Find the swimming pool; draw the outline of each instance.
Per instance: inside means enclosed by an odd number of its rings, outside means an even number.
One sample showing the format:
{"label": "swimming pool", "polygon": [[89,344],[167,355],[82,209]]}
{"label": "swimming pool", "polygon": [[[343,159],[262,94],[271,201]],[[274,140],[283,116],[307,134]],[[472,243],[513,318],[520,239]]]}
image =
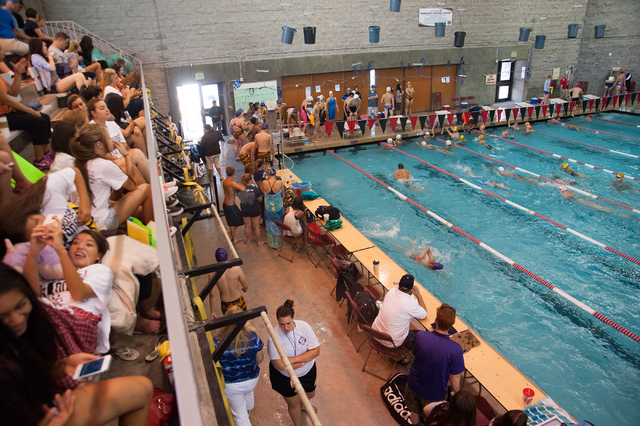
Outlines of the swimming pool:
{"label": "swimming pool", "polygon": [[[634,407],[640,391],[640,345],[585,313],[452,230],[444,227],[422,211],[397,198],[377,183],[333,156],[315,153],[294,157],[297,177],[313,182],[313,188],[401,266],[412,274],[435,296],[457,308],[460,317],[526,375],[579,420],[587,419],[598,425],[640,424],[640,412]],[[400,153],[380,147],[371,146],[340,150],[338,154],[469,233],[637,335],[640,331],[639,295],[640,283],[640,266],[578,238],[548,223],[519,211],[423,164]],[[612,211],[600,211],[561,196],[555,185],[545,182],[526,182],[497,174],[497,163],[458,149],[451,156],[432,151],[409,141],[402,150],[482,186],[470,177],[469,172],[508,187],[510,191],[492,187],[483,187],[634,257],[640,257],[638,241],[640,222],[623,216],[639,217],[627,210],[595,201]],[[640,161],[535,135],[523,135],[521,131],[515,134],[515,141],[592,164],[637,175]],[[561,160],[497,140],[491,139],[494,150],[488,151],[470,139],[465,147],[551,178],[553,169],[559,174]],[[632,153],[640,151],[640,141],[620,141],[608,135],[579,133],[551,124],[534,125],[538,131],[604,147]],[[577,180],[587,190],[617,202],[639,206],[638,194],[615,191],[611,186],[613,175],[573,165],[580,172],[594,179]],[[444,270],[435,272],[418,265],[398,246],[416,251],[429,244],[436,258],[445,265]],[[393,174],[399,162],[415,177],[407,184],[394,181]],[[611,132],[631,136],[640,133],[633,128],[611,124]],[[600,129],[600,122],[575,119],[570,123]],[[640,121],[635,117],[622,116],[610,119],[627,122]],[[488,133],[500,134],[503,129],[497,129]]]}

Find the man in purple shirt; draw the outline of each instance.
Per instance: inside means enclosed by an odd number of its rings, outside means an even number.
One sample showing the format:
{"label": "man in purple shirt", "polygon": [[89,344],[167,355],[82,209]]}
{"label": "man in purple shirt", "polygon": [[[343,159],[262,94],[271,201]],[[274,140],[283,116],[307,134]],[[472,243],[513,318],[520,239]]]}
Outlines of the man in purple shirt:
{"label": "man in purple shirt", "polygon": [[405,401],[411,412],[412,424],[419,424],[421,415],[425,406],[432,402],[444,400],[447,395],[447,385],[450,380],[454,393],[460,389],[461,375],[465,370],[462,347],[456,342],[450,340],[448,330],[453,326],[456,316],[455,309],[447,304],[443,304],[437,309],[435,330],[431,332],[419,331],[415,337],[413,351],[415,358],[410,370],[405,391]]}

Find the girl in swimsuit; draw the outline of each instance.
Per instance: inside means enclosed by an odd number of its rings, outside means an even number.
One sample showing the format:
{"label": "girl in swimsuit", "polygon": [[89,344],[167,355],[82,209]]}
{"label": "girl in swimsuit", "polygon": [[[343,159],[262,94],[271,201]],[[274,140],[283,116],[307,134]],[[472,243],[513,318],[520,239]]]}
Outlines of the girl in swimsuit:
{"label": "girl in swimsuit", "polygon": [[334,96],[332,91],[329,92],[328,106],[328,110],[329,120],[331,121],[335,120],[336,116],[338,112],[338,107],[336,98]]}
{"label": "girl in swimsuit", "polygon": [[604,91],[604,98],[608,97],[611,93],[615,79],[614,71],[612,70],[611,69],[608,75],[605,80]]}
{"label": "girl in swimsuit", "polygon": [[407,82],[407,87],[405,93],[405,112],[407,116],[410,116],[412,112],[413,98],[415,91],[415,89],[411,86],[411,82]]}

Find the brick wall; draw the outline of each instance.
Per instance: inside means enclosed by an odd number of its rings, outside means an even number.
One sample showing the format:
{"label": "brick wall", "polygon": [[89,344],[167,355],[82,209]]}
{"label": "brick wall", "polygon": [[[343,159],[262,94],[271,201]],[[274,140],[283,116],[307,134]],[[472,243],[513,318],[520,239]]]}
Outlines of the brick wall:
{"label": "brick wall", "polygon": [[[525,85],[525,97],[541,95],[543,82],[554,66],[564,71],[573,67],[581,78],[591,62],[587,57],[592,50],[600,51],[619,43],[624,40],[617,54],[626,56],[638,46],[638,38],[591,40],[597,8],[607,7],[607,35],[624,34],[637,14],[639,1],[627,0],[615,2],[608,0],[545,0],[447,1],[446,7],[454,8],[454,25],[446,28],[446,38],[435,38],[433,27],[417,27],[419,7],[436,7],[421,0],[404,0],[400,14],[388,12],[388,2],[383,1],[375,23],[381,27],[381,42],[376,45],[368,44],[368,28],[373,22],[368,0],[318,2],[312,10],[312,3],[294,0],[288,25],[297,29],[293,45],[281,44],[281,28],[285,23],[285,14],[276,1],[254,0],[172,0],[138,0],[134,2],[118,0],[98,4],[89,0],[39,0],[48,20],[72,20],[139,57],[145,65],[147,83],[153,91],[156,105],[165,112],[172,104],[173,87],[167,88],[167,74],[190,76],[190,64],[214,71],[238,68],[238,55],[244,63],[260,60],[266,68],[275,69],[281,58],[305,57],[329,70],[349,70],[351,62],[368,62],[374,53],[386,53],[407,52],[388,66],[397,67],[402,59],[405,64],[425,58],[432,64],[455,63],[464,55],[467,78],[459,88],[461,96],[474,94],[482,104],[492,102],[496,87],[484,85],[484,75],[497,72],[495,45],[500,42],[497,60],[508,59],[515,50],[519,59],[527,59],[529,43],[516,43],[519,28],[525,26],[523,12],[527,13],[527,26],[532,27],[531,42],[541,31],[540,16],[547,18],[542,31],[548,38],[542,51],[531,48],[530,74]],[[315,12],[309,23],[317,28],[316,45],[304,45],[302,28],[309,24],[302,12]],[[455,8],[466,9],[461,21],[467,35],[464,49],[453,48],[453,32],[462,30]],[[576,22],[582,24],[577,39],[567,40],[567,24]],[[205,82],[225,81],[222,75],[205,75]],[[247,82],[259,79],[253,70],[247,66]],[[583,5],[574,15],[573,5]],[[580,53],[586,65],[577,61]],[[586,38],[581,50],[583,31]],[[269,78],[281,77],[270,73]],[[287,75],[296,74],[292,68]],[[213,63],[220,66],[206,68]],[[446,58],[445,62],[433,62]]]}

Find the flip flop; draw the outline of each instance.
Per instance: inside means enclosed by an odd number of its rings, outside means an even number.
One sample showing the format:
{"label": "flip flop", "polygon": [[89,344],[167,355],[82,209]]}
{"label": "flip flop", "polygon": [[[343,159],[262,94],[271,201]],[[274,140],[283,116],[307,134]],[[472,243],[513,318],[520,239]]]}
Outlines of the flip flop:
{"label": "flip flop", "polygon": [[[317,407],[312,405],[313,408],[315,413],[317,414],[318,410]],[[304,408],[301,408],[301,411],[306,411],[304,412],[308,411]]]}
{"label": "flip flop", "polygon": [[158,334],[167,327],[158,320],[150,320],[152,321],[152,325],[147,328],[143,331],[134,331],[133,334],[135,335],[148,334],[146,335],[153,334]]}
{"label": "flip flop", "polygon": [[137,360],[139,356],[139,352],[137,350],[126,347],[124,348],[118,349],[117,351],[113,352],[113,355],[125,361],[133,361]]}
{"label": "flip flop", "polygon": [[152,352],[151,352],[145,357],[145,361],[150,362],[154,361],[159,355],[158,349],[161,344],[162,343],[167,340],[168,340],[168,336],[166,335],[159,335],[156,341],[155,348]]}

